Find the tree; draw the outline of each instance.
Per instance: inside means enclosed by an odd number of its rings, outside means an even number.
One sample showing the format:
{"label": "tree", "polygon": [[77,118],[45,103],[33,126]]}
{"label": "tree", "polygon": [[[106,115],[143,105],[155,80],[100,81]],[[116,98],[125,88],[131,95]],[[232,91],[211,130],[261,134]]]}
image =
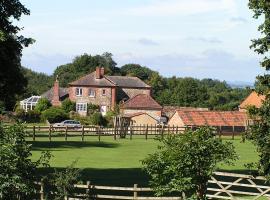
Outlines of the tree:
{"label": "tree", "polygon": [[61,108],[57,107],[50,107],[50,108],[44,111],[43,111],[41,116],[43,120],[47,120],[49,123],[53,123],[60,122],[69,118],[67,113]]}
{"label": "tree", "polygon": [[185,192],[186,196],[191,197],[195,197],[199,200],[205,199],[206,196],[207,182],[216,168],[217,164],[221,162],[230,163],[237,158],[233,145],[229,142],[223,143],[221,139],[216,138],[212,129],[205,127],[193,131],[189,130],[181,135],[170,135],[163,139],[160,139],[162,144],[157,152],[149,156],[143,160],[143,164],[144,170],[151,176],[150,184],[154,189],[157,195],[162,195],[175,192],[181,194],[181,192]]}
{"label": "tree", "polygon": [[26,142],[25,137],[24,127],[20,124],[16,124],[4,129],[3,125],[0,123],[0,156],[1,160],[0,165],[0,195],[1,199],[17,200],[18,199],[33,199],[33,195],[38,191],[35,191],[35,181],[38,181],[38,175],[37,171],[39,166],[48,167],[48,162],[51,156],[51,154],[47,152],[43,152],[40,158],[36,161],[31,160],[32,153],[31,152],[31,145]]}
{"label": "tree", "polygon": [[52,105],[48,99],[44,98],[40,98],[35,107],[35,111],[39,112],[40,113],[46,110],[50,107],[52,106]]}
{"label": "tree", "polygon": [[22,52],[23,47],[26,47],[34,41],[30,38],[26,38],[18,34],[21,28],[12,24],[13,20],[20,20],[21,15],[29,15],[30,11],[25,7],[21,4],[19,0],[11,0],[9,1],[0,1],[0,28],[1,32],[0,47],[0,64],[1,68],[0,73],[0,101],[4,102],[7,109],[11,110],[16,101],[16,95],[22,94],[27,83],[25,78],[22,73],[22,69],[20,64]]}
{"label": "tree", "polygon": [[249,113],[254,120],[254,125],[251,126],[249,131],[246,134],[246,138],[250,139],[257,147],[257,151],[259,155],[259,160],[256,166],[260,174],[265,175],[270,180],[270,142],[269,144],[270,138],[270,98],[269,94],[270,88],[270,75],[268,74],[270,69],[270,59],[269,55],[270,41],[270,2],[266,0],[249,0],[249,7],[254,13],[254,18],[257,19],[261,17],[263,22],[259,27],[258,30],[262,35],[261,38],[256,39],[252,40],[251,48],[253,48],[255,52],[261,55],[264,55],[264,58],[261,63],[261,67],[265,69],[267,73],[261,76],[257,76],[256,89],[259,94],[264,94],[266,97],[261,107],[257,108],[254,107],[249,109]]}
{"label": "tree", "polygon": [[150,78],[153,72],[155,72],[146,67],[142,67],[141,65],[137,64],[126,64],[120,68],[121,72],[122,75],[127,76],[134,76],[140,78],[140,79],[145,81],[150,80]]}
{"label": "tree", "polygon": [[66,98],[63,102],[62,100],[62,105],[61,106],[63,110],[67,113],[72,112],[70,111],[75,111],[76,107],[76,103],[71,101],[71,100],[67,98],[67,100]]}

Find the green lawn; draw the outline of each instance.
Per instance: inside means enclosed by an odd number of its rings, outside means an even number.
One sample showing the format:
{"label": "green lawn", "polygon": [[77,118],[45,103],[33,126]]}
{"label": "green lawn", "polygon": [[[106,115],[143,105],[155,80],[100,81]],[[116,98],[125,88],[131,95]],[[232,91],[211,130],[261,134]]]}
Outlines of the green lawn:
{"label": "green lawn", "polygon": [[[141,169],[141,160],[145,158],[148,154],[152,153],[157,149],[158,141],[151,139],[145,140],[144,137],[134,136],[133,140],[127,139],[118,139],[115,141],[112,136],[101,137],[101,142],[99,142],[97,137],[94,136],[86,137],[84,142],[81,142],[81,137],[69,137],[68,141],[64,141],[64,137],[53,137],[51,142],[48,141],[48,137],[37,137],[35,142],[29,141],[33,146],[33,159],[37,159],[41,151],[48,150],[54,155],[50,163],[52,167],[59,168],[63,168],[70,164],[75,160],[77,160],[76,167],[82,169],[82,180],[90,180],[96,184],[129,186],[135,183],[146,186],[148,178]],[[242,172],[245,170],[244,165],[246,163],[256,161],[257,157],[254,146],[248,142],[242,143],[240,138],[236,138],[235,140],[230,140],[235,146],[240,159],[232,166],[220,166],[220,170],[228,170],[234,172]],[[43,173],[47,173],[47,169],[41,169]]]}

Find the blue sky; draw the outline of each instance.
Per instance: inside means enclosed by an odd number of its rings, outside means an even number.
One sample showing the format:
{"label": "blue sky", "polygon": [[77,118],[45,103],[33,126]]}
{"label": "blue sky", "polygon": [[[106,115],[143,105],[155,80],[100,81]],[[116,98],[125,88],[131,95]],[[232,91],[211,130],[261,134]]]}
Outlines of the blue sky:
{"label": "blue sky", "polygon": [[187,76],[198,78],[215,78],[219,80],[253,82],[257,74],[262,72],[259,66],[259,57],[249,49],[250,40],[259,36],[257,29],[259,22],[252,18],[252,14],[247,5],[248,1],[242,0],[98,0],[78,0],[74,1],[68,0],[48,0],[44,1],[38,0],[22,0],[23,4],[31,10],[31,16],[23,16],[19,24],[24,27],[22,34],[35,39],[37,42],[23,51],[22,64],[34,70],[51,74],[57,66],[71,62],[74,57],[85,53],[93,55],[111,51],[119,67],[127,63],[137,63],[158,71],[165,76],[170,76],[174,75],[182,77]]}

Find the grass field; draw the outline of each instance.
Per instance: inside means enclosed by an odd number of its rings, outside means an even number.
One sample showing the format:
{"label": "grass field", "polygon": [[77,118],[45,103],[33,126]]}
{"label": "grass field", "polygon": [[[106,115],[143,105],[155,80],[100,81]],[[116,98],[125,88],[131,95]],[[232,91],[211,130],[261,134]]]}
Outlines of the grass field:
{"label": "grass field", "polygon": [[[127,186],[132,186],[135,182],[142,186],[146,186],[148,181],[146,174],[141,169],[141,160],[145,158],[148,154],[152,153],[157,149],[158,141],[151,139],[146,140],[142,137],[134,137],[133,140],[123,139],[113,140],[113,137],[108,136],[101,138],[101,142],[98,141],[97,137],[86,137],[84,142],[81,142],[81,137],[76,137],[68,138],[69,141],[64,141],[64,137],[53,137],[51,142],[48,141],[48,137],[37,137],[35,142],[30,142],[33,146],[33,159],[37,159],[41,151],[50,150],[54,157],[52,158],[50,163],[52,167],[59,168],[63,168],[70,164],[75,160],[77,160],[75,167],[82,169],[82,180],[90,180],[95,184]],[[232,166],[220,166],[219,170],[223,170],[240,173],[245,171],[244,164],[250,162],[256,161],[257,157],[254,146],[248,142],[242,143],[240,138],[236,138],[235,140],[230,140],[235,146],[240,159]],[[47,169],[41,169],[42,173],[47,173]]]}

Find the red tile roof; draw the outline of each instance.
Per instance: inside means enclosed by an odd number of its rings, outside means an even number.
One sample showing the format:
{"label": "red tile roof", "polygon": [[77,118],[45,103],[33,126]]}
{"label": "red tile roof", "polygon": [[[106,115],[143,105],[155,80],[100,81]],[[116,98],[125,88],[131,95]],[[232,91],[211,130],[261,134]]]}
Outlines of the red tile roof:
{"label": "red tile roof", "polygon": [[121,107],[125,109],[154,109],[161,110],[162,108],[162,106],[157,103],[151,96],[144,94],[139,94],[135,96],[122,104]]}
{"label": "red tile roof", "polygon": [[248,108],[247,107],[247,106],[251,106],[253,105],[258,108],[261,107],[262,103],[265,100],[265,96],[264,95],[260,95],[254,91],[240,104],[239,108],[244,109]]}
{"label": "red tile roof", "polygon": [[178,110],[177,112],[179,116],[182,120],[185,125],[202,126],[245,126],[246,120],[247,120],[247,116],[245,112],[233,111],[188,111]]}

